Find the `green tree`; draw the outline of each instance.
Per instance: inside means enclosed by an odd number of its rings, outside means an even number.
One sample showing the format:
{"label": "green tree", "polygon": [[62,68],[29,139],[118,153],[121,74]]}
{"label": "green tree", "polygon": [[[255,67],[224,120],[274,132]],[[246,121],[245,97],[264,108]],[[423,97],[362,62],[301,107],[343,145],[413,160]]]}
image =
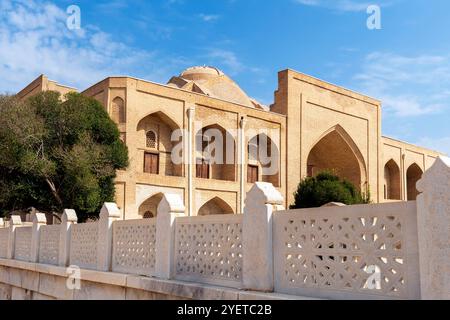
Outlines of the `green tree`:
{"label": "green tree", "polygon": [[295,203],[289,207],[292,209],[307,208],[320,207],[331,202],[340,202],[348,205],[359,204],[366,204],[370,202],[370,196],[368,191],[367,194],[363,194],[350,182],[344,179],[342,179],[330,172],[325,171],[320,173],[315,177],[309,177],[300,182],[294,195],[295,199]]}
{"label": "green tree", "polygon": [[13,96],[0,96],[0,185],[0,209],[3,213],[15,210],[24,210],[32,206],[43,212],[60,212],[65,208],[75,209],[81,218],[97,215],[103,203],[114,200],[114,181],[116,170],[128,167],[128,149],[120,139],[117,126],[110,118],[100,103],[95,100],[76,93],[68,93],[63,100],[58,92],[47,91],[22,102]]}

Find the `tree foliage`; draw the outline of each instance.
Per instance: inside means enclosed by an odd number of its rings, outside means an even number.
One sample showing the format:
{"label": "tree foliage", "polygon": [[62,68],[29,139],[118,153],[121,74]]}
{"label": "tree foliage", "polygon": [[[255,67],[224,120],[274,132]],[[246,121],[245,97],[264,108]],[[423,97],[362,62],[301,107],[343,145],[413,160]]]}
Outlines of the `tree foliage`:
{"label": "tree foliage", "polygon": [[370,197],[369,193],[363,194],[350,182],[344,179],[342,179],[330,172],[325,171],[320,173],[315,177],[309,177],[300,182],[297,190],[294,195],[295,201],[291,208],[292,209],[320,207],[331,202],[340,202],[347,205],[362,204],[370,203]]}
{"label": "tree foliage", "polygon": [[63,100],[58,92],[47,91],[22,101],[13,96],[0,96],[0,209],[3,213],[15,210],[23,210],[32,206],[43,212],[60,212],[65,208],[75,209],[82,217],[96,215],[104,202],[114,200],[114,181],[116,170],[128,167],[128,148],[120,141],[118,127],[109,117],[101,104],[95,100],[76,93],[68,93]]}

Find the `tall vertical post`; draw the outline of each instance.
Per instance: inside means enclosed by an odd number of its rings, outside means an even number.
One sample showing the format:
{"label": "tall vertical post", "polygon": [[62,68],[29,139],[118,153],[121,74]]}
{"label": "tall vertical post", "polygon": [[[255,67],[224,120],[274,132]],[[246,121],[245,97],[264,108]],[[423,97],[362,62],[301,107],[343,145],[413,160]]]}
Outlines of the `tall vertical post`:
{"label": "tall vertical post", "polygon": [[450,221],[450,158],[444,157],[439,157],[430,169],[424,173],[422,178],[417,184],[418,191],[423,193],[417,197],[417,210],[418,232],[420,273],[421,293],[422,299],[429,300],[441,299],[450,300],[450,235],[449,231]]}
{"label": "tall vertical post", "polygon": [[245,129],[246,119],[242,116],[240,121],[239,142],[239,153],[240,157],[239,161],[240,173],[240,203],[239,212],[243,213],[244,208],[245,204],[244,202],[245,198],[245,183],[246,179],[245,172],[246,164],[245,157],[246,151]]}
{"label": "tall vertical post", "polygon": [[12,259],[14,258],[15,244],[15,232],[16,228],[22,225],[21,217],[17,215],[15,215],[10,217],[9,228],[10,230],[8,242],[7,255],[7,259]]}
{"label": "tall vertical post", "polygon": [[156,266],[155,268],[157,277],[163,279],[171,279],[174,277],[175,251],[175,239],[176,217],[183,216],[185,212],[185,207],[181,198],[181,197],[175,194],[164,194],[164,195],[158,207],[156,227]]}
{"label": "tall vertical post", "polygon": [[194,125],[195,117],[195,106],[190,106],[187,111],[188,119],[188,134],[187,153],[184,158],[187,159],[188,165],[188,215],[191,216],[193,215],[193,182],[195,171],[194,173],[195,159],[194,145],[195,129]]}
{"label": "tall vertical post", "polygon": [[46,215],[42,213],[33,213],[32,216],[32,220],[33,224],[32,228],[31,249],[30,258],[30,262],[38,262],[39,258],[40,233],[40,230],[42,226],[46,225],[47,222]]}
{"label": "tall vertical post", "polygon": [[102,208],[100,214],[100,219],[98,222],[98,230],[97,265],[97,270],[102,271],[110,271],[111,266],[112,250],[112,228],[113,222],[119,220],[121,216],[120,210],[115,203],[105,203]]}
{"label": "tall vertical post", "polygon": [[70,249],[71,233],[72,225],[77,223],[77,216],[75,210],[67,209],[63,212],[60,228],[59,244],[59,248],[58,265],[64,267],[69,266],[70,254]]}
{"label": "tall vertical post", "polygon": [[270,292],[274,290],[273,246],[272,229],[272,216],[274,211],[283,210],[282,206],[284,201],[282,195],[274,187],[271,183],[257,182],[248,193],[245,202],[243,222],[243,284],[246,289],[259,291]]}

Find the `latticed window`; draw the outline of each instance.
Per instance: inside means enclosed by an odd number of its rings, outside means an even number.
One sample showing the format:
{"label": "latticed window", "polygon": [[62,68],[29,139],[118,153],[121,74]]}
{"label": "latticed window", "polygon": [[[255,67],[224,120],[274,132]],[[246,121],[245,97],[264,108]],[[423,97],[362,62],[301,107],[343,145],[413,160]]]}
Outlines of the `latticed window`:
{"label": "latticed window", "polygon": [[147,148],[151,148],[156,149],[157,147],[157,136],[155,132],[153,131],[148,131],[146,135],[146,144]]}
{"label": "latticed window", "polygon": [[154,217],[153,213],[150,211],[146,211],[144,214],[143,218],[146,219],[150,219]]}

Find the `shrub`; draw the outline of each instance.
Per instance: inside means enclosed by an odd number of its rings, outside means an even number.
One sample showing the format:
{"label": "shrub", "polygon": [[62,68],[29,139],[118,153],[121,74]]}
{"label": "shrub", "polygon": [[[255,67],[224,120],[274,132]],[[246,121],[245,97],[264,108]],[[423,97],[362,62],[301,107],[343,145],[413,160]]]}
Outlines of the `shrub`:
{"label": "shrub", "polygon": [[363,194],[350,182],[344,179],[342,179],[330,172],[326,171],[320,173],[315,177],[309,177],[300,182],[294,195],[295,199],[294,205],[290,205],[291,209],[320,207],[331,202],[340,202],[347,205],[362,204],[366,204],[370,202],[370,196],[368,191],[367,194]]}

